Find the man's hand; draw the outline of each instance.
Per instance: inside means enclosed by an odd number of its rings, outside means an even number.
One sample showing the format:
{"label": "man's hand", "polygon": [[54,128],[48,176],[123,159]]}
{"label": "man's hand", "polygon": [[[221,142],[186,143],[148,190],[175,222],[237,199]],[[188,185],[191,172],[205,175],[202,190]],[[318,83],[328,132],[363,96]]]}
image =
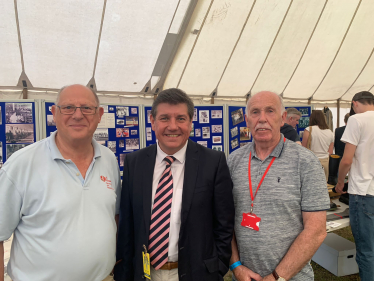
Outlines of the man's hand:
{"label": "man's hand", "polygon": [[266,276],[260,281],[274,281],[275,279],[273,275],[271,274]]}
{"label": "man's hand", "polygon": [[344,183],[339,183],[339,181],[335,187],[335,191],[340,194],[345,194],[348,193],[343,191],[344,185]]}
{"label": "man's hand", "polygon": [[253,279],[257,281],[261,281],[263,280],[261,276],[259,274],[255,273],[248,268],[242,265],[240,265],[233,270],[233,272],[235,276],[238,281],[250,281]]}

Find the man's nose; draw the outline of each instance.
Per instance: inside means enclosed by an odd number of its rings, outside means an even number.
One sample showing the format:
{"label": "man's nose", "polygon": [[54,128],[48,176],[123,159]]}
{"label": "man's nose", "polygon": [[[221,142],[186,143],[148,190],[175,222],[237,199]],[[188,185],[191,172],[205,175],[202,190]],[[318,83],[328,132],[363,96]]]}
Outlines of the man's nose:
{"label": "man's nose", "polygon": [[72,117],[75,119],[79,119],[83,118],[83,114],[82,113],[81,108],[76,108],[76,109]]}
{"label": "man's nose", "polygon": [[175,118],[171,118],[169,121],[168,125],[168,129],[171,130],[177,130],[178,128],[178,126]]}

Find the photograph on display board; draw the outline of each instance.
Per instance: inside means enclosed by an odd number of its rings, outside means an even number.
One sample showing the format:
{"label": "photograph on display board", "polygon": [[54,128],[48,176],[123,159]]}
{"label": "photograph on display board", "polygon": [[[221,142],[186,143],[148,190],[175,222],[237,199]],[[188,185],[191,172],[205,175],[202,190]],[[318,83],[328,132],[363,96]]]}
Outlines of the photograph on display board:
{"label": "photograph on display board", "polygon": [[131,108],[131,114],[137,114],[137,108],[135,107],[136,108]]}
{"label": "photograph on display board", "polygon": [[222,125],[212,125],[212,133],[222,133]]}
{"label": "photograph on display board", "polygon": [[116,137],[129,137],[129,128],[116,128]]}
{"label": "photograph on display board", "polygon": [[29,145],[30,144],[7,144],[6,147],[6,159],[9,159],[10,158],[12,154],[21,149]]}
{"label": "photograph on display board", "polygon": [[108,141],[107,143],[107,147],[114,153],[116,153],[116,141]]}
{"label": "photograph on display board", "polygon": [[109,112],[113,112],[114,111],[114,107],[109,107]]}
{"label": "photograph on display board", "polygon": [[126,139],[126,150],[132,150],[139,149],[139,139]]}
{"label": "photograph on display board", "polygon": [[222,110],[213,110],[212,109],[211,114],[212,119],[222,118]]}
{"label": "photograph on display board", "polygon": [[104,140],[102,141],[97,141],[98,144],[105,146],[106,141]]}
{"label": "photograph on display board", "polygon": [[3,162],[3,148],[1,140],[0,143],[0,162]]}
{"label": "photograph on display board", "polygon": [[235,127],[230,130],[231,132],[231,136],[232,138],[237,136],[238,134],[238,127]]}
{"label": "photograph on display board", "polygon": [[125,116],[129,116],[129,107],[119,106],[117,106],[116,109],[116,114],[118,118],[123,118]]}
{"label": "photograph on display board", "polygon": [[207,147],[207,141],[197,141],[197,143],[205,147]]}
{"label": "photograph on display board", "polygon": [[6,143],[33,143],[34,141],[34,131],[33,124],[6,124],[6,134],[5,132],[6,138]]}
{"label": "photograph on display board", "polygon": [[54,120],[53,115],[47,115],[47,126],[56,126],[56,124]]}
{"label": "photograph on display board", "polygon": [[209,123],[209,110],[200,110],[199,113],[199,123]]}
{"label": "photograph on display board", "polygon": [[138,126],[138,117],[126,117],[126,126]]}
{"label": "photograph on display board", "polygon": [[149,127],[147,127],[146,130],[146,139],[147,141],[151,141],[152,139],[152,129]]}
{"label": "photograph on display board", "polygon": [[201,137],[201,130],[202,129],[199,128],[195,129],[195,137]]}
{"label": "photograph on display board", "polygon": [[210,138],[210,127],[203,127],[202,130],[202,135],[203,133],[202,138],[205,139]]}
{"label": "photograph on display board", "polygon": [[212,143],[216,144],[217,143],[222,143],[222,137],[220,136],[213,136],[212,141]]}
{"label": "photograph on display board", "polygon": [[124,148],[124,140],[119,140],[119,146],[120,148]]}
{"label": "photograph on display board", "polygon": [[212,148],[213,150],[222,151],[222,145],[212,145]]}
{"label": "photograph on display board", "polygon": [[248,144],[250,142],[242,142],[244,143],[240,143],[240,147],[242,147]]}
{"label": "photograph on display board", "polygon": [[97,128],[95,132],[94,133],[93,138],[97,141],[107,141],[109,137],[108,130],[109,129],[100,128],[98,130]]}
{"label": "photograph on display board", "polygon": [[301,117],[299,121],[298,129],[299,128],[305,128],[309,126],[309,117]]}
{"label": "photograph on display board", "polygon": [[299,111],[302,115],[303,116],[308,116],[309,114],[309,109],[307,108],[301,108],[297,110],[299,110]]}
{"label": "photograph on display board", "polygon": [[117,119],[116,122],[117,125],[125,125],[125,120],[121,119]]}
{"label": "photograph on display board", "polygon": [[231,140],[231,148],[234,149],[239,146],[238,139],[235,139]]}
{"label": "photograph on display board", "polygon": [[137,130],[131,130],[131,135],[137,135]]}
{"label": "photograph on display board", "polygon": [[32,108],[32,104],[30,103],[6,103],[5,106],[6,119],[6,123],[33,123]]}
{"label": "photograph on display board", "polygon": [[193,121],[198,121],[197,112],[197,108],[194,108],[194,113],[192,122]]}
{"label": "photograph on display board", "polygon": [[192,125],[190,133],[190,137],[194,137],[194,123],[192,123]]}
{"label": "photograph on display board", "polygon": [[251,136],[250,129],[246,127],[240,127],[240,141],[245,141],[250,140]]}
{"label": "photograph on display board", "polygon": [[147,122],[150,123],[151,123],[150,119],[151,111],[152,110],[147,110]]}
{"label": "photograph on display board", "polygon": [[49,108],[49,112],[52,112],[52,106],[47,107]]}
{"label": "photograph on display board", "polygon": [[235,126],[240,123],[244,121],[244,116],[242,108],[241,108],[237,110],[236,110],[231,113],[231,115],[233,126]]}
{"label": "photograph on display board", "polygon": [[124,165],[125,158],[125,154],[120,154],[120,167],[123,167]]}

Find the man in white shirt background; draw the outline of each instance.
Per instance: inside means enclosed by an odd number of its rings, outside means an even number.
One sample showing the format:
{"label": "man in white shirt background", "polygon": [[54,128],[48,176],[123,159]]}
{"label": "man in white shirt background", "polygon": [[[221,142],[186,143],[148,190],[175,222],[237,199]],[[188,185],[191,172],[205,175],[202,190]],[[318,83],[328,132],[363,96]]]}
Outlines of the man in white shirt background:
{"label": "man in white shirt background", "polygon": [[340,161],[338,183],[335,190],[340,193],[345,193],[343,190],[345,176],[349,171],[349,182],[348,186],[350,214],[350,221],[353,235],[355,239],[357,255],[356,260],[358,264],[360,276],[362,281],[374,280],[374,144],[374,96],[370,92],[364,91],[356,94],[352,100],[352,108],[356,114],[349,117],[347,126],[341,139],[346,144],[342,160]]}

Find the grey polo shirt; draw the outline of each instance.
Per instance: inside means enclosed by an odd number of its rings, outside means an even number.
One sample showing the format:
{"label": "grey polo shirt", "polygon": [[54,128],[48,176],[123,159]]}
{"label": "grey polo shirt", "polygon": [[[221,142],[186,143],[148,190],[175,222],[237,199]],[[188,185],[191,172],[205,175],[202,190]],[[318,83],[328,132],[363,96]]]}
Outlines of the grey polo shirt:
{"label": "grey polo shirt", "polygon": [[[257,156],[252,142],[229,155],[228,164],[233,182],[233,191],[235,207],[235,231],[240,259],[244,265],[263,277],[271,273],[281,261],[296,238],[303,229],[302,211],[309,212],[325,210],[329,209],[329,198],[324,173],[319,161],[313,153],[305,148],[289,140],[283,141],[283,134],[281,140],[269,156],[262,162]],[[276,157],[261,186],[254,201],[254,207],[253,211],[261,220],[258,231],[246,228],[241,225],[243,214],[250,212],[251,200],[248,177],[248,163],[250,150],[252,152],[251,167],[252,187],[254,193],[265,171],[273,157]],[[308,263],[292,280],[314,280],[314,275],[311,267]]]}
{"label": "grey polo shirt", "polygon": [[13,280],[32,281],[36,280],[41,281],[53,280],[60,281],[103,280],[111,271],[115,263],[116,227],[115,214],[119,212],[120,193],[121,189],[119,170],[115,156],[110,150],[93,140],[94,156],[84,179],[75,164],[70,160],[63,158],[55,143],[56,132],[49,137],[25,148],[13,154],[7,161],[0,171],[0,241],[7,240],[14,231],[14,236],[8,268],[8,273]]}

